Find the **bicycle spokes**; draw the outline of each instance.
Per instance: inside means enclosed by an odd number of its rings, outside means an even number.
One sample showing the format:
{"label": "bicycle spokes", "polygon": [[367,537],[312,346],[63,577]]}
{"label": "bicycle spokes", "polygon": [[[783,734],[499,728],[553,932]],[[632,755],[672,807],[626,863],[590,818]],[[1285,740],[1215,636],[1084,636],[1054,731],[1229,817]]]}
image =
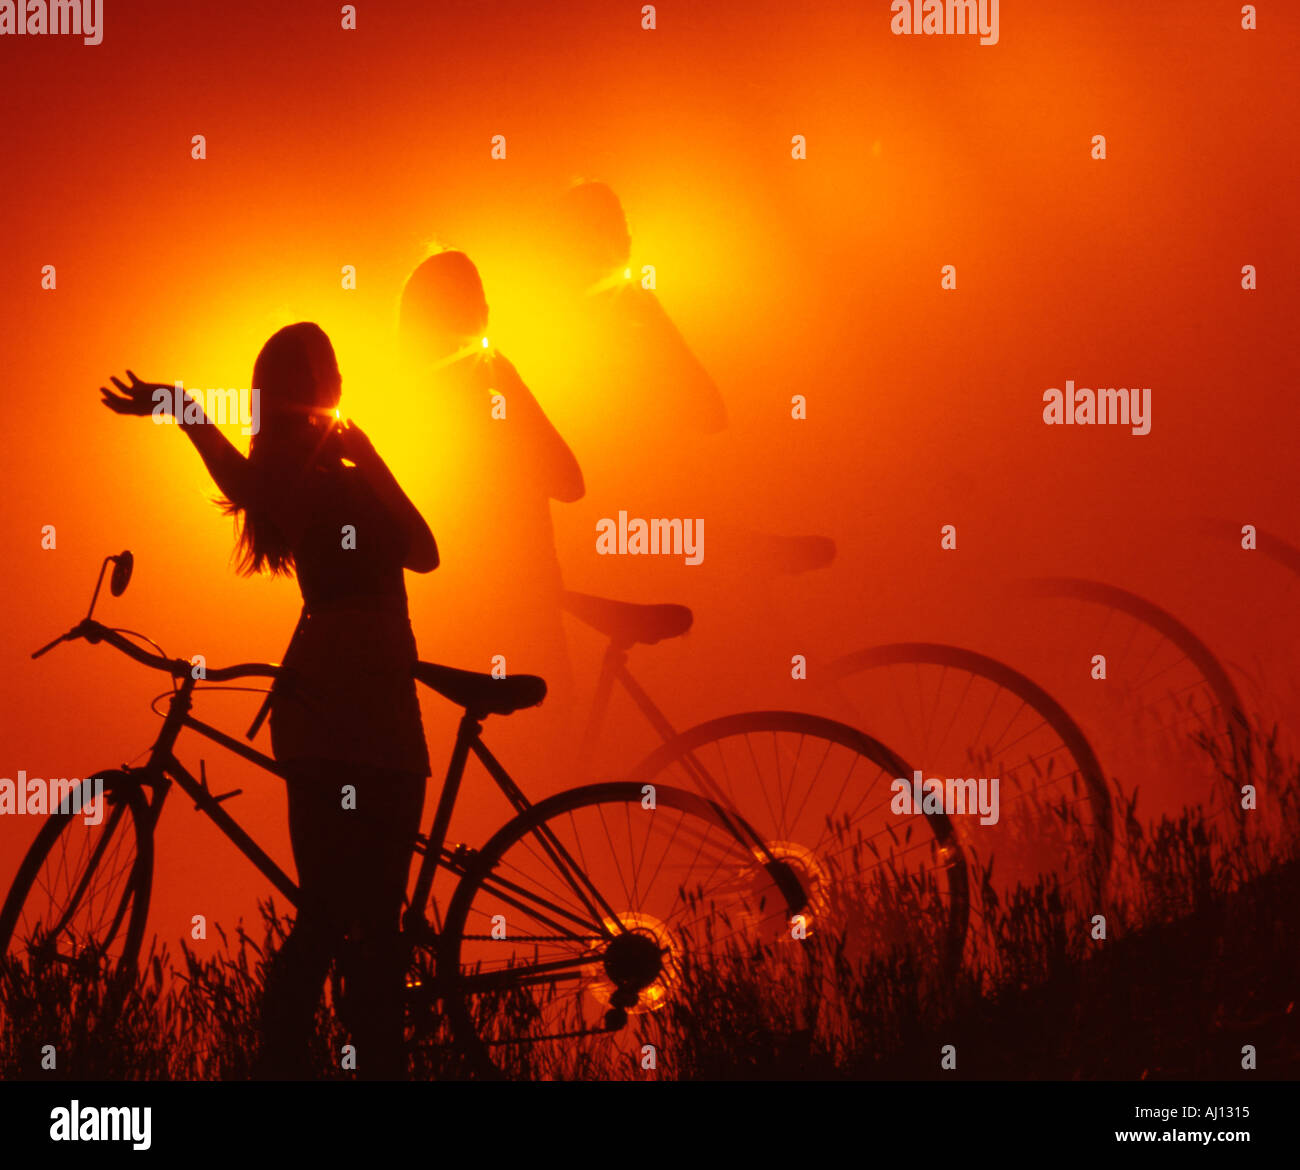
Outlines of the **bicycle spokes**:
{"label": "bicycle spokes", "polygon": [[[684,1013],[691,1013],[709,979],[760,964],[766,937],[774,936],[787,920],[786,903],[752,848],[698,798],[665,804],[663,790],[656,808],[642,808],[639,788],[596,786],[629,792],[600,799],[567,799],[553,812],[542,804],[494,850],[486,850],[477,870],[468,874],[447,919],[457,963],[456,983],[478,1043],[498,1066],[539,1075],[631,1074],[649,1047],[658,1053],[669,1047]],[[610,908],[594,915],[593,904]]]}
{"label": "bicycle spokes", "polygon": [[79,816],[59,813],[49,816],[23,865],[0,915],[0,942],[8,959],[34,969],[52,964],[95,970],[132,964],[138,952],[147,908],[147,875],[152,855],[147,819],[147,805],[137,785],[117,784],[105,787],[106,812],[99,824],[88,824]]}

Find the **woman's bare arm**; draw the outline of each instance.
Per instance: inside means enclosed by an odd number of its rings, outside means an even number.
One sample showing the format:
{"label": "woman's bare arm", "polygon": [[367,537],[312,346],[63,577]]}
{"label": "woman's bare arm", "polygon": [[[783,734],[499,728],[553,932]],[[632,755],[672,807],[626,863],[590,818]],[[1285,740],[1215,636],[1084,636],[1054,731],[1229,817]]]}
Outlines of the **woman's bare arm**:
{"label": "woman's bare arm", "polygon": [[528,397],[536,409],[536,437],[543,460],[544,476],[549,497],[561,502],[575,502],[585,495],[585,482],[579,465],[572,451],[529,392]]}
{"label": "woman's bare arm", "polygon": [[218,427],[210,425],[205,417],[202,424],[187,423],[178,417],[178,422],[198,452],[216,485],[226,498],[237,505],[246,506],[252,495],[248,461],[225,436]]}
{"label": "woman's bare arm", "polygon": [[401,527],[406,537],[406,551],[404,567],[418,573],[427,573],[439,567],[439,556],[435,540],[426,521],[405,493],[366,435],[357,425],[348,420],[338,430],[340,451],[344,457],[353,462],[381,502]]}
{"label": "woman's bare arm", "polygon": [[[158,422],[174,419],[191,440],[217,486],[228,499],[237,504],[246,504],[250,490],[247,460],[208,419],[199,401],[169,384],[143,382],[128,369],[129,385],[112,376],[117,394],[101,386],[100,391],[105,405],[116,413],[137,416],[151,415]],[[191,421],[186,421],[187,412],[191,415]]]}
{"label": "woman's bare arm", "polygon": [[510,388],[506,393],[507,409],[515,412],[514,418],[519,419],[521,412],[524,429],[523,446],[538,476],[539,482],[549,497],[560,502],[575,502],[585,495],[585,484],[581,469],[574,454],[508,360],[498,354],[496,358],[503,381],[508,381]]}
{"label": "woman's bare arm", "polygon": [[260,507],[292,542],[304,523],[299,492],[263,492],[268,498],[258,498],[258,488],[249,461],[207,417],[199,400],[166,384],[144,382],[128,369],[129,385],[114,377],[110,378],[118,393],[100,387],[104,404],[116,413],[135,416],[152,415],[155,419],[174,418],[197,450],[215,484],[227,500],[241,508]]}

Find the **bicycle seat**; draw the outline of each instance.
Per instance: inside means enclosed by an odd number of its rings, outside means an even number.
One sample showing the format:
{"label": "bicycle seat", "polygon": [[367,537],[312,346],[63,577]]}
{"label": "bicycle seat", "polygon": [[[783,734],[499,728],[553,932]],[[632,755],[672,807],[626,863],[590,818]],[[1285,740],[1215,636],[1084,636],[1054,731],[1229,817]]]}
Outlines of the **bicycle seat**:
{"label": "bicycle seat", "polygon": [[752,533],[749,539],[753,559],[769,571],[778,574],[797,574],[825,567],[834,561],[837,546],[831,538],[814,535],[788,536],[765,533]]}
{"label": "bicycle seat", "polygon": [[627,645],[638,643],[652,644],[682,635],[690,629],[693,621],[692,611],[684,606],[672,604],[640,604],[621,602],[565,590],[562,603],[568,611],[615,642]]}
{"label": "bicycle seat", "polygon": [[474,715],[485,716],[490,714],[505,715],[538,705],[548,692],[543,678],[531,675],[515,675],[502,678],[421,661],[416,663],[413,673],[415,678]]}

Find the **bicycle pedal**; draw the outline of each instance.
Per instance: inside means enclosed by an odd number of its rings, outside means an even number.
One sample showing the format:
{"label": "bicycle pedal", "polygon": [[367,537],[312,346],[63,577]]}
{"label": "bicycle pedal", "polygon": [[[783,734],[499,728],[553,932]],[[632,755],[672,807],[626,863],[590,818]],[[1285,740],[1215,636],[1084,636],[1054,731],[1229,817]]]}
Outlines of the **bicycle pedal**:
{"label": "bicycle pedal", "polygon": [[626,1015],[625,1009],[635,1007],[640,1000],[636,990],[629,988],[617,988],[610,997],[610,1002],[615,1010],[623,1011]]}
{"label": "bicycle pedal", "polygon": [[617,1031],[626,1026],[627,1020],[627,1013],[623,1008],[616,1007],[610,1009],[605,1013],[604,1022],[606,1031]]}
{"label": "bicycle pedal", "polygon": [[465,843],[457,843],[450,852],[450,861],[453,865],[466,866],[477,856],[478,850]]}

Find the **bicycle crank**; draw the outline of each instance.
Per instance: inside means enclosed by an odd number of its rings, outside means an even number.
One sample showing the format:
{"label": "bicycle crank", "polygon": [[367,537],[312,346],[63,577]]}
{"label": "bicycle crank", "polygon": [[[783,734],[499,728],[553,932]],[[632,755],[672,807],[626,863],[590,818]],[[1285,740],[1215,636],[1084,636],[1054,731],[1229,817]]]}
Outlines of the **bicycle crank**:
{"label": "bicycle crank", "polygon": [[649,915],[634,912],[620,913],[618,922],[606,922],[606,927],[613,935],[600,959],[599,967],[588,968],[587,990],[601,1003],[607,1006],[605,1017],[606,1030],[613,1031],[625,1026],[629,1015],[658,1010],[666,1001],[674,976],[667,962],[674,949],[670,932],[663,922]]}

